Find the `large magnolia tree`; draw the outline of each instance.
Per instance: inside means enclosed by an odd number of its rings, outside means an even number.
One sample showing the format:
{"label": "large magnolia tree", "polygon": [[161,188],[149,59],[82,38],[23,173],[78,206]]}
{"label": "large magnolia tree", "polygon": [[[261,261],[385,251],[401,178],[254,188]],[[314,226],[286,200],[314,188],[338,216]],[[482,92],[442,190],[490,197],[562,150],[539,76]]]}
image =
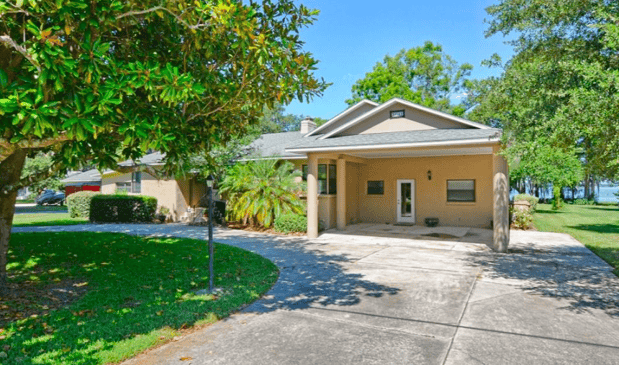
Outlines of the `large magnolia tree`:
{"label": "large magnolia tree", "polygon": [[[317,61],[303,49],[298,30],[313,23],[317,13],[291,0],[264,0],[260,5],[252,1],[212,0],[125,0],[13,0],[0,3],[0,286],[6,287],[6,260],[17,189],[58,170],[88,162],[100,168],[115,167],[119,159],[137,159],[150,149],[166,152],[166,171],[182,172],[187,154],[224,144],[232,134],[237,136],[258,120],[265,104],[271,107],[275,102],[288,103],[294,98],[305,100],[321,93],[326,85],[312,75]],[[39,151],[52,151],[55,168],[38,175],[20,178],[25,159]]]}

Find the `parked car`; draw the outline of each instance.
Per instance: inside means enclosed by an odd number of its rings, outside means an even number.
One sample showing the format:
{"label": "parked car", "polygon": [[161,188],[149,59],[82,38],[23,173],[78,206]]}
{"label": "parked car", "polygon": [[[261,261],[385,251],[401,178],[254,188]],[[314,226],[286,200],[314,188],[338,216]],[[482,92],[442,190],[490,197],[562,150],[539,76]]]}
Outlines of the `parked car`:
{"label": "parked car", "polygon": [[57,192],[50,189],[46,189],[37,197],[35,201],[37,205],[48,205],[57,204],[61,206],[64,205],[65,198],[65,194],[62,192]]}

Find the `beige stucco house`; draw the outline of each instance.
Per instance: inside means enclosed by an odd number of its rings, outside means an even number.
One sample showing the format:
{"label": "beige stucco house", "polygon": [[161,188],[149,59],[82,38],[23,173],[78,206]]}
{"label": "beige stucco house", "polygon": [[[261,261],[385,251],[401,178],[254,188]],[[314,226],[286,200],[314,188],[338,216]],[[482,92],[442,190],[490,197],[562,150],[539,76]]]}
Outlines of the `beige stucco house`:
{"label": "beige stucco house", "polygon": [[133,172],[104,171],[101,175],[101,193],[106,194],[113,194],[120,191],[125,191],[129,194],[145,195],[157,198],[159,207],[169,208],[172,221],[177,221],[187,212],[187,208],[196,206],[201,198],[206,192],[206,187],[204,183],[197,180],[194,175],[188,175],[183,178],[158,178],[146,171],[152,171],[164,166],[162,162],[164,155],[158,152],[154,152],[145,156],[137,162],[127,161],[118,164],[123,167],[132,167]]}
{"label": "beige stucco house", "polygon": [[318,128],[309,118],[302,122],[301,131],[263,135],[251,145],[261,158],[274,158],[291,161],[302,171],[307,183],[308,238],[318,237],[319,227],[344,229],[346,225],[364,222],[410,225],[424,225],[427,218],[438,218],[439,225],[494,228],[494,248],[498,251],[506,251],[509,240],[509,188],[507,162],[499,155],[501,130],[473,122],[396,98],[382,104],[364,100],[342,112]]}

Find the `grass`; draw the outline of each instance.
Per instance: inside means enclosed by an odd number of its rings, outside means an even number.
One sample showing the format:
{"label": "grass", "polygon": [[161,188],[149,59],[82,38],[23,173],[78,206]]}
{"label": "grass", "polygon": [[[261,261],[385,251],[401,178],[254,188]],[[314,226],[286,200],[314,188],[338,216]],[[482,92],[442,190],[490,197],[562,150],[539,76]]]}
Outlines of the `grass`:
{"label": "grass", "polygon": [[265,258],[241,249],[221,244],[215,244],[215,286],[224,288],[222,296],[195,295],[194,291],[205,288],[208,284],[208,250],[205,241],[171,238],[148,238],[109,233],[19,233],[13,235],[9,252],[9,281],[16,290],[12,297],[0,299],[0,340],[7,358],[0,360],[4,363],[57,364],[100,364],[115,363],[134,356],[144,350],[168,341],[185,329],[210,323],[226,316],[258,298],[274,284],[278,275],[277,267]]}
{"label": "grass", "polygon": [[89,219],[83,218],[71,218],[69,213],[25,213],[21,214],[14,214],[13,227],[38,226],[48,226],[67,225],[71,225],[87,223]]}
{"label": "grass", "polygon": [[571,205],[567,204],[561,209],[557,211],[552,210],[550,204],[539,204],[538,209],[534,216],[534,226],[541,231],[567,233],[571,235],[615,268],[614,273],[619,276],[619,209],[616,205],[612,206],[599,206]]}
{"label": "grass", "polygon": [[19,200],[19,198],[16,202],[16,204],[30,204],[35,202],[35,199],[25,199]]}
{"label": "grass", "polygon": [[38,206],[28,206],[24,207],[16,206],[15,209],[16,212],[36,212],[57,211],[68,211],[68,209],[66,205],[65,206],[51,205],[46,205],[42,206],[36,205]]}

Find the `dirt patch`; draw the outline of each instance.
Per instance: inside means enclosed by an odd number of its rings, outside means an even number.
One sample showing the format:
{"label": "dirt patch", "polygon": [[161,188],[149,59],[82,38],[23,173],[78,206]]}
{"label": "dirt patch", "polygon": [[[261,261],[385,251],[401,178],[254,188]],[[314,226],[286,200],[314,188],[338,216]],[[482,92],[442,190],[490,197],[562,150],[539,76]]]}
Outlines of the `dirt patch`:
{"label": "dirt patch", "polygon": [[26,318],[46,315],[51,311],[57,310],[66,307],[84,295],[88,289],[88,283],[82,280],[78,280],[72,279],[63,281],[46,286],[42,286],[34,282],[23,282],[19,284],[9,284],[9,289],[6,294],[0,295],[0,328],[4,328],[9,322]]}

